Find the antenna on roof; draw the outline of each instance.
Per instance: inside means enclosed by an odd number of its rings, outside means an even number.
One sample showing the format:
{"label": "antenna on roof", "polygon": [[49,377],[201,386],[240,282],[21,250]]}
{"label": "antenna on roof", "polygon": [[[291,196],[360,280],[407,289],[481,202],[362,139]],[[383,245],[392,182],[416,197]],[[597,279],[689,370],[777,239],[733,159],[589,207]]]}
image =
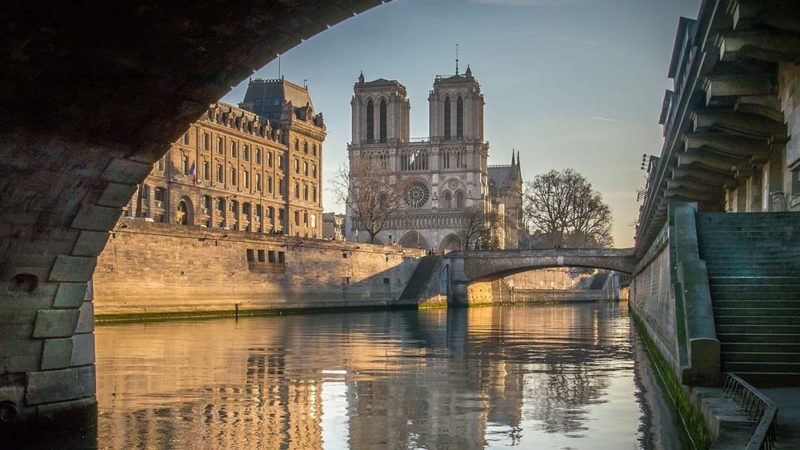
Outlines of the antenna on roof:
{"label": "antenna on roof", "polygon": [[460,44],[456,43],[456,57],[455,61],[456,63],[455,74],[458,75],[459,73],[459,60],[458,49],[459,45]]}

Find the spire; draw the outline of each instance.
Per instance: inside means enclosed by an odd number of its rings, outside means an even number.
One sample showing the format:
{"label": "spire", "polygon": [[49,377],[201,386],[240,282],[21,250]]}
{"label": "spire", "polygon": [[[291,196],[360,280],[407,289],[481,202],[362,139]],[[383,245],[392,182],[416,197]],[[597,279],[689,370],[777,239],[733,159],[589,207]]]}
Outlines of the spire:
{"label": "spire", "polygon": [[456,56],[455,63],[456,63],[455,70],[455,74],[458,75],[459,75],[459,62],[458,47],[458,43],[456,43]]}
{"label": "spire", "polygon": [[471,77],[472,75],[472,73],[469,64],[465,72],[465,74],[467,77]]}
{"label": "spire", "polygon": [[512,159],[511,164],[512,168],[516,166],[514,150],[512,147]]}
{"label": "spire", "polygon": [[358,80],[359,84],[363,84],[365,79],[364,80],[363,70],[362,70],[358,78]]}

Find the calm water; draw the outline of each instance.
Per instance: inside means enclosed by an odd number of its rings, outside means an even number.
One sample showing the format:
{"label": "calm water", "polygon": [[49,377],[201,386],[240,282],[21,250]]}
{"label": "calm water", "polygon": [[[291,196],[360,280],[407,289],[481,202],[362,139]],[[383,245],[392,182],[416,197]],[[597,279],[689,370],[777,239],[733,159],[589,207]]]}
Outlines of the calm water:
{"label": "calm water", "polygon": [[683,447],[668,409],[664,406],[628,317],[625,304],[593,303],[568,305],[495,307],[449,310],[325,314],[221,320],[149,323],[101,326],[96,330],[99,415],[96,440],[100,448],[265,448],[298,449],[321,448],[465,449],[478,448],[565,449],[674,449]]}

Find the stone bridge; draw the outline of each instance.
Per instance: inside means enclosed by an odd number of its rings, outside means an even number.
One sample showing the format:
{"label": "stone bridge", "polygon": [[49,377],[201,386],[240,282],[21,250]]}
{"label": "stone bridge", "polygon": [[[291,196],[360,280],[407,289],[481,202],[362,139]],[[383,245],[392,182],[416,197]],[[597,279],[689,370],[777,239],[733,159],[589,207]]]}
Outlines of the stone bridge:
{"label": "stone bridge", "polygon": [[563,249],[519,250],[449,252],[445,258],[448,281],[448,302],[452,304],[466,304],[470,302],[469,285],[473,283],[487,282],[529,270],[557,267],[580,267],[604,269],[630,274],[634,271],[638,261],[633,248],[621,249],[590,249],[571,248]]}

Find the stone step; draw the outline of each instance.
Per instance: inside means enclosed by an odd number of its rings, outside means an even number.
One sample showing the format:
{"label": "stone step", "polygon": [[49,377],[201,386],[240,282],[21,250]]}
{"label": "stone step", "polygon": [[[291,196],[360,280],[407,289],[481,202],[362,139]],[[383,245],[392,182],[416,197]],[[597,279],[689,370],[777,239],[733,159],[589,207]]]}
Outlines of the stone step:
{"label": "stone step", "polygon": [[757,301],[764,300],[800,301],[800,291],[792,289],[786,290],[779,290],[773,289],[769,290],[765,290],[763,286],[758,286],[753,289],[747,288],[740,286],[710,286],[712,296],[712,300],[746,301],[751,300]]}
{"label": "stone step", "polygon": [[800,316],[756,316],[740,315],[736,316],[730,315],[715,315],[715,322],[719,325],[785,325],[783,326],[794,325],[800,327]]}
{"label": "stone step", "polygon": [[721,308],[752,308],[759,309],[766,308],[791,309],[800,308],[800,300],[787,300],[765,299],[733,300],[718,299],[714,298],[712,301],[714,309]]}
{"label": "stone step", "polygon": [[775,387],[788,386],[795,387],[800,386],[800,372],[787,372],[779,373],[760,371],[737,371],[736,374],[748,382],[757,387]]}
{"label": "stone step", "polygon": [[800,372],[800,362],[774,362],[752,361],[721,361],[721,370],[725,372],[729,371],[738,373],[741,372],[758,372],[781,373],[796,373]]}
{"label": "stone step", "polygon": [[800,291],[800,277],[796,276],[709,276],[709,283],[715,285],[768,285],[793,286]]}
{"label": "stone step", "polygon": [[721,331],[718,326],[717,331],[717,337],[722,343],[739,344],[746,344],[750,345],[757,344],[795,344],[800,343],[800,333],[782,333],[772,332],[773,327],[768,327],[760,332],[734,331]]}
{"label": "stone step", "polygon": [[749,342],[743,341],[729,342],[723,341],[720,337],[721,345],[721,349],[723,353],[730,352],[751,352],[774,353],[800,353],[800,335],[788,335],[793,336],[797,339],[795,342],[784,343],[766,342]]}
{"label": "stone step", "polygon": [[753,307],[755,306],[741,308],[729,307],[722,307],[714,303],[714,315],[717,316],[791,316],[800,317],[800,304],[793,308],[767,307]]}
{"label": "stone step", "polygon": [[739,352],[723,351],[721,355],[722,362],[749,362],[782,363],[800,363],[800,353],[792,352],[785,352],[781,353],[777,352],[759,352],[755,351]]}
{"label": "stone step", "polygon": [[767,324],[737,324],[721,323],[715,317],[717,333],[742,333],[746,334],[753,333],[797,334],[800,334],[800,325],[789,325]]}

